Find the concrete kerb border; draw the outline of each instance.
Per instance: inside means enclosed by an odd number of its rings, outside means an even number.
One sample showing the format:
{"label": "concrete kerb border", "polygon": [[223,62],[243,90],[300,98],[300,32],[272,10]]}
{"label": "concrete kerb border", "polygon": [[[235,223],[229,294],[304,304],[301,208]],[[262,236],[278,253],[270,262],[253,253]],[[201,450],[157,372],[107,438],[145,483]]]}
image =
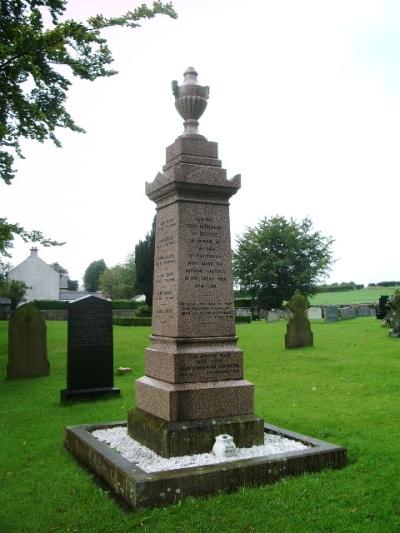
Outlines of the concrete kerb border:
{"label": "concrete kerb border", "polygon": [[187,497],[205,496],[218,493],[222,491],[230,492],[244,486],[254,486],[273,483],[284,477],[319,471],[325,468],[343,468],[346,464],[346,448],[269,424],[264,424],[264,431],[301,442],[312,447],[303,450],[239,460],[211,465],[185,468],[159,472],[147,473],[124,458],[116,451],[98,440],[90,433],[95,430],[111,428],[117,426],[126,426],[126,420],[108,423],[73,426],[66,427],[64,445],[71,453],[93,473],[108,484],[115,494],[133,509],[169,505]]}

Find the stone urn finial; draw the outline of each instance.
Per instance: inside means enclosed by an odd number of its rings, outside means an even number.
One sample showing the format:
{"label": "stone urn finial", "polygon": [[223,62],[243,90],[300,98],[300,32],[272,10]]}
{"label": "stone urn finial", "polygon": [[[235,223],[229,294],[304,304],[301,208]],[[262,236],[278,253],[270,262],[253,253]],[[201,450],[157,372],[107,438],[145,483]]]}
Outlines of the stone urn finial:
{"label": "stone urn finial", "polygon": [[198,136],[198,120],[206,108],[209,95],[209,86],[202,86],[197,83],[197,71],[192,67],[188,67],[184,73],[184,82],[180,87],[175,79],[172,83],[172,88],[175,99],[175,105],[177,110],[184,120],[185,131],[182,136],[186,137],[195,135]]}

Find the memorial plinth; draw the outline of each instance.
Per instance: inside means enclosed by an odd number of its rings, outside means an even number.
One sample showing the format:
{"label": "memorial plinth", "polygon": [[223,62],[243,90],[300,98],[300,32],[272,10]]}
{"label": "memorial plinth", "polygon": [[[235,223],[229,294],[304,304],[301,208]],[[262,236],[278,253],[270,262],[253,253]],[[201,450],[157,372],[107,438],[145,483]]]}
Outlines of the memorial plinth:
{"label": "memorial plinth", "polygon": [[166,149],[166,163],[153,182],[146,184],[146,194],[157,205],[153,302],[153,328],[150,345],[145,355],[145,376],[136,381],[136,408],[129,412],[128,429],[132,437],[164,456],[199,453],[211,450],[217,435],[227,433],[233,436],[237,447],[250,446],[263,443],[263,420],[253,414],[254,387],[251,383],[243,379],[243,353],[237,346],[233,294],[229,213],[229,199],[240,189],[240,175],[228,179],[219,159],[217,145],[197,133],[197,119],[186,115],[194,112],[191,103],[208,98],[208,88],[197,85],[194,71],[189,69],[185,74],[185,82],[181,87],[173,86],[179,109],[179,98],[184,100],[185,133]]}

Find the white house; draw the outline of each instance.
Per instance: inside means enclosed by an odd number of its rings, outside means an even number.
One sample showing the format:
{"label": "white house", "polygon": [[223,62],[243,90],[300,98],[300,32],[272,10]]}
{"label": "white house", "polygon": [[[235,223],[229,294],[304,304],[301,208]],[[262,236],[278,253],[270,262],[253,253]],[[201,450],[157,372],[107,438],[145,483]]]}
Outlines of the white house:
{"label": "white house", "polygon": [[60,300],[60,288],[66,288],[66,281],[65,276],[61,275],[38,256],[38,248],[32,248],[30,256],[14,268],[8,273],[8,279],[12,279],[24,282],[28,287],[25,297],[27,302],[37,299],[43,299]]}

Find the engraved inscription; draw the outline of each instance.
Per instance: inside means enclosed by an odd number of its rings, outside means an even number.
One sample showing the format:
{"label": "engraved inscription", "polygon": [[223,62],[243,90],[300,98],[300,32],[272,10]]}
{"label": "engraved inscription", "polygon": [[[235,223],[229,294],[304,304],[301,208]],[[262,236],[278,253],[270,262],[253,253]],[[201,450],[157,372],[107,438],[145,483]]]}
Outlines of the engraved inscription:
{"label": "engraved inscription", "polygon": [[208,381],[216,381],[226,379],[236,379],[242,377],[242,365],[241,356],[236,353],[224,351],[197,355],[193,358],[187,359],[184,364],[180,365],[178,369],[178,379],[185,381],[197,381],[201,380]]}
{"label": "engraved inscription", "polygon": [[74,321],[69,330],[69,342],[72,347],[95,346],[112,346],[112,331],[110,335],[110,317],[109,313],[95,308],[96,309],[88,309],[85,313],[79,314],[75,314]]}
{"label": "engraved inscription", "polygon": [[166,324],[170,324],[175,316],[175,300],[177,281],[177,245],[178,233],[175,214],[170,210],[166,209],[159,212],[157,216],[157,225],[155,249],[154,293],[153,294],[153,319],[156,325]]}
{"label": "engraved inscription", "polygon": [[227,206],[193,206],[190,212],[186,211],[182,221],[184,246],[186,253],[181,262],[182,282],[182,290],[180,295],[179,308],[180,319],[187,324],[187,328],[191,324],[198,328],[204,328],[209,325],[218,325],[219,330],[229,328],[234,329],[234,313],[232,283],[228,210]]}

